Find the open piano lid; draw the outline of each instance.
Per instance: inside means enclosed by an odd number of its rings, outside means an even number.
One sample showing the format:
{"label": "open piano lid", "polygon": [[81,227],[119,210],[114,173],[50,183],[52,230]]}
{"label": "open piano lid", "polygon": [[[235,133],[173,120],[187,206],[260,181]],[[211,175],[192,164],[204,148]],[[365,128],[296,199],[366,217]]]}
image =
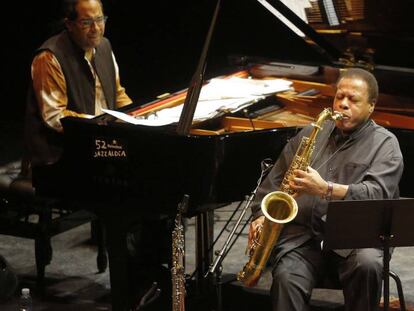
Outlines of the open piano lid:
{"label": "open piano lid", "polygon": [[335,46],[350,61],[362,65],[387,66],[414,69],[414,61],[412,57],[414,50],[414,24],[412,20],[414,5],[412,1],[399,0],[391,1],[363,0],[322,0],[318,1],[306,1],[312,6],[305,9],[306,17],[310,26]]}
{"label": "open piano lid", "polygon": [[[323,65],[341,68],[348,67],[361,67],[372,71],[377,78],[382,93],[410,98],[414,97],[414,46],[414,23],[410,22],[414,11],[414,2],[402,0],[389,1],[367,0],[319,0],[315,1],[303,0],[228,0],[223,2],[210,51],[208,70],[213,69],[216,62],[219,66],[228,61],[229,56],[233,56],[231,60],[236,64],[244,65],[263,61],[266,73],[271,73],[273,65],[279,73],[285,63],[310,65],[303,70],[316,70]],[[298,35],[295,30],[284,22],[286,19],[305,35]],[[283,15],[282,20],[274,15],[267,4],[275,10],[277,14]],[[226,60],[219,59],[226,56]],[[293,12],[297,12],[302,18]]]}
{"label": "open piano lid", "polygon": [[[297,63],[331,63],[348,66],[359,66],[392,67],[400,69],[414,69],[414,23],[412,23],[412,15],[414,11],[414,2],[403,0],[384,1],[372,0],[254,0],[237,1],[229,0],[223,2],[221,17],[221,25],[214,35],[219,37],[215,42],[220,42],[221,50],[226,46],[228,55],[236,52],[240,54],[275,59]],[[298,35],[294,28],[289,26],[285,21],[289,22],[305,36]]]}

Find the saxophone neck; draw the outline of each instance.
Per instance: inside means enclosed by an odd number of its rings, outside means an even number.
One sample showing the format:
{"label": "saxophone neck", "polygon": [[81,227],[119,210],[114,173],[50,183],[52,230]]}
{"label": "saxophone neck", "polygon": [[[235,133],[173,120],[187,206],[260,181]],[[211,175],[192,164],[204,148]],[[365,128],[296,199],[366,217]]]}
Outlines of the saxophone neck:
{"label": "saxophone neck", "polygon": [[325,108],[318,116],[315,122],[312,123],[312,125],[316,128],[320,130],[322,129],[322,125],[325,121],[325,120],[329,119],[332,115],[332,110],[329,108]]}
{"label": "saxophone neck", "polygon": [[317,132],[323,129],[322,124],[328,119],[334,120],[334,121],[342,119],[343,116],[342,113],[335,111],[333,113],[331,108],[325,108],[318,116],[315,122],[312,123],[313,128],[314,126],[314,131]]}

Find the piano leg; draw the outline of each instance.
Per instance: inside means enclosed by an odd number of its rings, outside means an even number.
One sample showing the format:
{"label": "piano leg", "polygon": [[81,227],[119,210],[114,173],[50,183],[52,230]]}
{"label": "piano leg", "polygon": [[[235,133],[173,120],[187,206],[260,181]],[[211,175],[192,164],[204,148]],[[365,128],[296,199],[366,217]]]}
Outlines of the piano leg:
{"label": "piano leg", "polygon": [[[169,269],[161,266],[160,261],[170,263],[160,249],[160,243],[170,243],[165,241],[167,233],[170,239],[171,233],[168,221],[164,221],[160,218],[149,217],[140,212],[137,208],[128,207],[123,209],[121,213],[114,214],[114,207],[111,208],[101,209],[100,213],[98,213],[105,225],[107,246],[109,261],[111,292],[112,306],[112,310],[117,311],[135,310],[139,304],[145,302],[145,293],[149,293],[154,282],[161,291],[157,293],[154,288],[155,296],[149,302],[152,308],[166,309],[166,306],[171,306],[171,277]],[[131,242],[131,235],[136,234],[138,237],[134,245],[136,253],[132,254],[128,246]],[[147,308],[141,307],[142,311]]]}
{"label": "piano leg", "polygon": [[[125,208],[121,213],[113,214],[113,206],[110,208],[101,208],[97,213],[104,224],[106,231],[107,248],[109,261],[111,292],[112,310],[117,311],[127,311],[136,306],[140,299],[135,287],[142,285],[142,279],[138,280],[131,279],[135,267],[131,267],[130,257],[127,246],[127,236],[135,221],[141,221],[144,225],[148,221],[143,219],[143,215],[139,216],[137,210],[132,208]],[[207,211],[196,216],[196,264],[198,268],[196,275],[196,290],[199,295],[204,297],[204,299],[208,296],[210,287],[209,279],[204,277],[212,261],[213,255],[211,248],[214,236],[214,211]],[[171,297],[170,288],[162,285],[162,296]],[[159,281],[159,276],[154,276],[154,281]],[[161,242],[154,239],[151,243],[157,243]],[[139,271],[148,273],[149,268],[145,271]],[[168,282],[170,285],[171,281],[169,278]]]}
{"label": "piano leg", "polygon": [[109,260],[111,292],[112,310],[117,311],[129,310],[132,304],[130,296],[130,288],[128,280],[129,279],[128,262],[128,254],[126,244],[126,237],[127,231],[125,230],[127,227],[122,225],[123,221],[119,217],[114,217],[114,214],[109,214],[108,217],[103,217],[106,229],[107,248]]}
{"label": "piano leg", "polygon": [[212,261],[213,255],[213,251],[211,248],[213,242],[214,236],[214,211],[208,211],[200,214],[196,216],[196,265],[197,269],[196,278],[196,289],[199,294],[206,294],[208,290],[208,280],[204,276],[207,272]]}

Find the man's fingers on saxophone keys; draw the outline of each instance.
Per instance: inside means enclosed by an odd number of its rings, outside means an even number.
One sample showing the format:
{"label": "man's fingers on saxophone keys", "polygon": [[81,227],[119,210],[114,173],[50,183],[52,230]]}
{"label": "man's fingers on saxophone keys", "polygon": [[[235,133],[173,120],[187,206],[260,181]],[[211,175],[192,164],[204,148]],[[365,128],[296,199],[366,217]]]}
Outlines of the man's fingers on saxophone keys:
{"label": "man's fingers on saxophone keys", "polygon": [[308,174],[310,173],[307,171],[309,170],[305,171],[297,169],[295,170],[294,171],[294,176],[292,179],[290,184],[293,189],[297,191],[299,191],[305,189],[306,189],[307,183]]}
{"label": "man's fingers on saxophone keys", "polygon": [[290,184],[291,187],[295,190],[300,190],[304,188],[306,182],[304,178],[300,178],[296,177],[294,178],[293,178],[291,183]]}

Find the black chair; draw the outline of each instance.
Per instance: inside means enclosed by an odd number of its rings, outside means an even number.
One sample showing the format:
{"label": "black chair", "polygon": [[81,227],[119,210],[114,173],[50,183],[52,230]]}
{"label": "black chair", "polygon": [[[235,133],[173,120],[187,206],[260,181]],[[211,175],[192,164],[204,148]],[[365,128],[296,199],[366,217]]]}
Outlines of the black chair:
{"label": "black chair", "polygon": [[[337,275],[333,274],[329,274],[319,282],[315,288],[316,289],[342,290],[342,286]],[[406,311],[406,307],[404,295],[401,281],[398,275],[394,271],[389,271],[389,275],[395,282],[398,294],[399,302],[401,311]],[[312,310],[318,310],[323,309],[323,302],[317,301],[310,301],[313,308]],[[337,305],[333,307],[336,310],[343,310],[343,305]]]}
{"label": "black chair", "polygon": [[12,297],[18,285],[18,279],[16,274],[13,269],[4,257],[0,255],[0,302],[6,301]]}
{"label": "black chair", "polygon": [[105,272],[107,265],[107,258],[105,245],[104,230],[99,220],[95,215],[85,210],[73,209],[63,200],[55,198],[39,196],[35,192],[30,178],[24,178],[20,176],[20,161],[16,161],[0,167],[0,234],[32,239],[35,241],[35,256],[37,271],[37,279],[38,283],[43,284],[45,273],[45,267],[52,261],[52,255],[51,238],[56,235],[71,229],[90,222],[94,223],[92,227],[98,246],[97,264],[99,272]]}

